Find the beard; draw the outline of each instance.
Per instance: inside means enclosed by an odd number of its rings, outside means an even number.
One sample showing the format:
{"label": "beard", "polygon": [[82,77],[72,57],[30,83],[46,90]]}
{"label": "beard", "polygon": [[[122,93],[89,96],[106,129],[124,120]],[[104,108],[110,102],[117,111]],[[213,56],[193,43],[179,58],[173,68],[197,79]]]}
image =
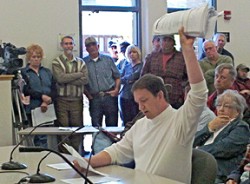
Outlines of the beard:
{"label": "beard", "polygon": [[173,52],[174,50],[174,48],[172,47],[166,47],[168,48],[163,48],[162,51],[164,54],[169,54]]}
{"label": "beard", "polygon": [[237,75],[237,77],[238,79],[243,81],[247,79],[248,79],[248,77],[244,75],[240,76],[241,75]]}
{"label": "beard", "polygon": [[68,49],[64,51],[66,53],[64,54],[71,55],[73,54],[73,50]]}

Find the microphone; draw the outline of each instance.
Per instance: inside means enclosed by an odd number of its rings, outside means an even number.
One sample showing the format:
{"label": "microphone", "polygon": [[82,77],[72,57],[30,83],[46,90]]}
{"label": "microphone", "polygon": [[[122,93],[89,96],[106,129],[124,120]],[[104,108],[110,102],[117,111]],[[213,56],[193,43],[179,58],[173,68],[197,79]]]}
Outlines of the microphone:
{"label": "microphone", "polygon": [[[47,174],[41,174],[40,171],[40,166],[43,160],[48,157],[51,152],[48,152],[39,162],[37,168],[36,174],[32,175],[28,177],[25,177],[30,179],[29,182],[30,183],[46,183],[55,181],[55,178]],[[60,145],[61,144],[68,138],[71,136],[77,131],[83,128],[84,126],[85,125],[78,127],[77,129],[73,131],[68,135],[61,140],[56,146]],[[37,149],[36,150],[32,149],[28,149],[31,150],[28,152],[38,152],[38,150],[43,151],[43,148],[39,147],[33,147]],[[20,152],[20,149],[19,150]]]}
{"label": "microphone", "polygon": [[[112,139],[112,143],[117,142],[120,140],[120,139],[111,133],[107,131],[100,126],[97,127],[98,131],[94,136],[92,142],[91,150],[90,155],[89,157],[87,166],[85,176],[87,177],[88,175],[91,159],[94,153],[95,154],[96,154],[95,152],[95,148],[97,137],[99,134],[103,133],[109,137],[109,139]],[[105,144],[104,146],[108,147],[109,146]],[[97,151],[102,151],[99,149],[97,149]],[[87,184],[86,180],[84,184]],[[97,147],[99,146],[98,144]]]}
{"label": "microphone", "polygon": [[[85,174],[86,178],[88,175],[89,169],[91,160],[93,153],[94,147],[96,140],[97,135],[100,133],[101,129],[101,127],[99,126],[97,127],[99,131],[97,132],[92,141],[92,143],[90,155],[89,157],[87,166]],[[87,183],[86,179],[84,184],[88,184]]]}
{"label": "microphone", "polygon": [[28,135],[23,137],[19,142],[12,150],[10,154],[10,158],[9,162],[3,163],[1,167],[1,169],[6,170],[15,170],[26,169],[27,167],[26,165],[18,162],[14,162],[13,159],[13,153],[17,148],[26,138],[27,137],[29,137],[36,129],[37,128],[41,126],[51,124],[51,122],[44,122],[46,123],[42,123],[34,127],[33,128],[29,133]]}
{"label": "microphone", "polygon": [[[92,182],[83,174],[76,168],[75,167],[64,155],[58,152],[51,149],[38,147],[20,147],[19,150],[21,152],[36,152],[49,151],[49,153],[53,152],[54,153],[61,157],[61,158],[75,170],[85,181],[86,182],[90,184],[93,184],[93,182]],[[29,182],[31,182],[30,180]]]}

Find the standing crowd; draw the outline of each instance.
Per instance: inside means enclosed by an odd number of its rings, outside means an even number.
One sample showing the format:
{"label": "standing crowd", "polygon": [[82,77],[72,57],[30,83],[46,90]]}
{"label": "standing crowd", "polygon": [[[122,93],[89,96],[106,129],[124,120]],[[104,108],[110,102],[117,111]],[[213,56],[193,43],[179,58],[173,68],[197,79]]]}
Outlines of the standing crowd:
{"label": "standing crowd", "polygon": [[[110,56],[100,53],[99,44],[94,37],[88,37],[84,41],[88,56],[81,58],[75,56],[73,50],[75,43],[71,36],[65,36],[60,40],[63,53],[52,61],[52,71],[42,66],[43,50],[39,45],[32,45],[27,48],[27,66],[21,69],[21,73],[25,82],[23,90],[24,96],[29,97],[29,103],[24,106],[29,120],[29,126],[32,126],[31,110],[40,106],[42,112],[46,112],[48,105],[54,103],[57,119],[54,126],[77,127],[83,126],[83,93],[89,99],[89,110],[92,126],[102,127],[103,117],[106,126],[118,126],[118,114],[119,112],[123,125],[129,129],[124,135],[122,139],[91,158],[90,163],[93,167],[98,167],[113,164],[125,164],[133,161],[136,169],[186,183],[191,183],[191,158],[193,149],[203,150],[213,155],[217,162],[218,167],[216,180],[212,183],[240,183],[240,177],[249,161],[250,149],[246,152],[250,134],[249,128],[250,118],[250,81],[248,77],[249,67],[243,64],[235,65],[233,55],[225,49],[226,37],[222,34],[216,34],[213,40],[208,40],[203,43],[204,52],[198,62],[193,47],[195,38],[185,35],[184,28],[180,28],[179,32],[181,47],[181,51],[176,51],[174,35],[155,35],[152,40],[153,48],[152,52],[147,55],[144,62],[140,50],[137,46],[124,41],[118,45],[114,42],[109,42]],[[82,135],[73,135],[63,142],[72,145],[80,154],[84,152]],[[34,142],[38,146],[46,146],[46,136],[36,136]],[[83,170],[75,160],[75,165],[79,170]],[[59,146],[60,152],[67,152],[63,147]],[[231,175],[237,171],[238,178]],[[60,136],[59,141],[65,138]]]}

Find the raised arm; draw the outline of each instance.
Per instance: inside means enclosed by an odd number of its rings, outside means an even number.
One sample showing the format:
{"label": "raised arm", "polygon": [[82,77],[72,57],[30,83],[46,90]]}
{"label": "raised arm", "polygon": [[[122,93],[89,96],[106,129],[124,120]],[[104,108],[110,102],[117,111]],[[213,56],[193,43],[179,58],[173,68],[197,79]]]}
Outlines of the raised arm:
{"label": "raised arm", "polygon": [[190,37],[185,35],[184,32],[184,27],[183,27],[179,29],[180,40],[182,51],[186,65],[189,82],[192,84],[198,83],[205,79],[204,78],[204,77],[198,62],[194,51],[193,46],[195,39],[194,37]]}

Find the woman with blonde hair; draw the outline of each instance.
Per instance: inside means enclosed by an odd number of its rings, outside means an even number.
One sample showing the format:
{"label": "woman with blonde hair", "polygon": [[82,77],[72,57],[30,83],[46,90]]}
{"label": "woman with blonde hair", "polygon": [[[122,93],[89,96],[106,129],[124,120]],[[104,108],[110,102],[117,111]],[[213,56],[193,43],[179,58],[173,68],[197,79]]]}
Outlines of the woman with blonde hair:
{"label": "woman with blonde hair", "polygon": [[132,45],[128,46],[125,53],[126,57],[129,62],[126,64],[124,69],[121,74],[121,82],[122,86],[120,92],[119,98],[119,102],[120,112],[124,127],[126,123],[130,121],[138,114],[139,110],[138,106],[134,100],[133,95],[131,91],[132,86],[136,80],[138,80],[140,76],[141,70],[143,65],[141,61],[141,53],[140,49],[136,46],[135,45]]}

